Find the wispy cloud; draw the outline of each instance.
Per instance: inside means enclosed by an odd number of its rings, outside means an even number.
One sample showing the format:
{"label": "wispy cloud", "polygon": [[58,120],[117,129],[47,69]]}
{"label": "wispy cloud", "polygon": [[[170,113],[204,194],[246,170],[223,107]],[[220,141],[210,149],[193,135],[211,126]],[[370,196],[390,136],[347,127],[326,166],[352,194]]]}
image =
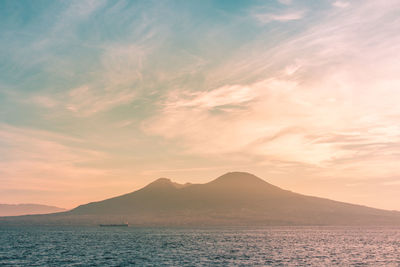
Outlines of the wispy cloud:
{"label": "wispy cloud", "polygon": [[285,11],[287,12],[273,13],[259,13],[254,15],[256,19],[262,23],[268,23],[273,21],[284,22],[299,20],[303,18],[306,12],[302,11]]}
{"label": "wispy cloud", "polygon": [[278,0],[278,2],[285,5],[289,5],[292,4],[292,0]]}
{"label": "wispy cloud", "polygon": [[350,6],[350,3],[349,2],[341,1],[334,1],[332,5],[339,8],[346,8]]}
{"label": "wispy cloud", "polygon": [[[101,169],[85,166],[86,164],[94,161],[101,160],[107,157],[103,152],[91,149],[86,149],[82,147],[83,140],[45,131],[26,128],[13,127],[2,123],[0,126],[0,160],[0,178],[2,186],[1,190],[24,190],[33,191],[37,190],[53,192],[61,190],[76,190],[82,187],[87,187],[87,181],[94,179],[103,179],[108,173]],[[77,181],[80,181],[80,185],[77,185]]]}
{"label": "wispy cloud", "polygon": [[105,91],[97,89],[97,92],[95,87],[85,85],[80,87],[72,89],[69,93],[70,101],[66,104],[66,108],[71,111],[78,116],[88,116],[92,115],[101,111],[107,110],[113,107],[120,106],[132,102],[137,94],[134,90],[130,88],[122,90],[112,91]]}
{"label": "wispy cloud", "polygon": [[[391,52],[398,48],[398,37],[392,34],[395,30],[389,20],[383,20],[385,14],[393,12],[394,5],[383,5],[370,1],[366,6],[356,6],[351,14],[334,14],[324,21],[264,52],[261,47],[264,39],[250,47],[243,47],[243,54],[239,52],[237,57],[210,74],[230,80],[236,80],[242,83],[214,87],[202,92],[190,93],[184,90],[176,91],[168,96],[163,103],[161,113],[144,124],[144,129],[149,133],[179,140],[189,153],[200,153],[205,155],[227,153],[242,153],[246,155],[262,155],[268,159],[285,160],[328,167],[340,164],[358,166],[376,161],[379,157],[390,158],[395,157],[395,148],[398,143],[399,130],[389,126],[394,124],[389,116],[400,112],[394,100],[400,80],[393,78],[394,70],[399,68]],[[319,137],[311,137],[316,133],[321,136],[337,136],[337,133],[351,133],[358,132],[358,137],[321,142]],[[379,74],[368,67],[372,62],[375,66],[387,70]],[[385,31],[380,31],[380,36],[370,34],[380,28],[385,23]],[[379,9],[373,17],[365,15],[374,9]],[[251,57],[248,52],[253,49],[261,52]],[[242,78],[252,75],[253,82],[247,82]],[[300,17],[300,14],[281,18],[288,19]],[[392,165],[388,166],[391,172],[398,170]],[[275,18],[267,14],[264,21]],[[285,129],[299,129],[287,133]],[[354,159],[345,162],[340,159]]]}
{"label": "wispy cloud", "polygon": [[396,180],[392,181],[388,181],[383,183],[383,185],[388,186],[395,186],[400,185],[400,180]]}
{"label": "wispy cloud", "polygon": [[[311,125],[306,121],[312,121],[312,117],[317,115],[313,113],[311,104],[300,98],[305,97],[295,93],[302,90],[296,82],[272,79],[269,79],[245,86],[238,85],[227,87],[218,88],[205,93],[188,96],[184,94],[178,96],[174,94],[167,99],[162,114],[144,125],[145,129],[154,134],[159,134],[169,138],[179,138],[187,142],[187,148],[192,153],[216,154],[238,152],[255,154],[267,156],[271,159],[316,163],[331,159],[334,154],[334,149],[331,145],[321,144],[312,144],[305,136],[308,131],[312,132]],[[284,135],[278,133],[289,127],[294,127],[302,130],[288,132]],[[182,129],[181,125],[186,125]]]}
{"label": "wispy cloud", "polygon": [[69,33],[65,37],[71,37],[71,34],[75,35],[76,28],[78,24],[87,19],[98,9],[102,7],[106,2],[102,0],[96,1],[92,0],[84,1],[79,1],[73,0],[69,1],[67,6],[59,16],[57,21],[53,24],[51,36],[52,35],[64,32],[64,34]]}
{"label": "wispy cloud", "polygon": [[59,102],[53,98],[49,96],[43,95],[36,95],[25,101],[28,103],[32,103],[41,107],[48,108],[52,108],[60,104],[59,103]]}
{"label": "wispy cloud", "polygon": [[[2,163],[9,164],[12,162],[31,162],[32,167],[37,163],[44,163],[49,166],[53,166],[56,168],[63,165],[72,167],[81,163],[88,162],[95,159],[104,158],[105,156],[102,152],[94,150],[82,148],[81,147],[83,140],[45,131],[29,129],[27,128],[19,128],[3,124],[0,127],[0,134],[2,142],[6,143],[8,145],[2,150],[6,149],[7,153],[3,153],[3,158]],[[13,167],[8,169],[13,172]],[[63,170],[59,169],[61,173]]]}

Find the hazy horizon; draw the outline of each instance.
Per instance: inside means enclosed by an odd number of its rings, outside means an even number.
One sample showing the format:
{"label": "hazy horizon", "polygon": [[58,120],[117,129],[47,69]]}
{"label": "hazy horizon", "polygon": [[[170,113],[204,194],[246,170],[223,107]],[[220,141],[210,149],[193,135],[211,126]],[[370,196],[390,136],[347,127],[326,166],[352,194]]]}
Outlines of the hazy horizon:
{"label": "hazy horizon", "polygon": [[240,171],[252,173],[269,183],[298,193],[389,210],[400,210],[400,156],[398,150],[400,143],[400,93],[400,31],[397,25],[400,18],[400,2],[393,0],[382,1],[310,0],[241,1],[0,1],[0,203],[32,203],[50,205],[69,209],[88,202],[97,201],[134,191],[163,176],[179,183],[206,183],[227,172]]}

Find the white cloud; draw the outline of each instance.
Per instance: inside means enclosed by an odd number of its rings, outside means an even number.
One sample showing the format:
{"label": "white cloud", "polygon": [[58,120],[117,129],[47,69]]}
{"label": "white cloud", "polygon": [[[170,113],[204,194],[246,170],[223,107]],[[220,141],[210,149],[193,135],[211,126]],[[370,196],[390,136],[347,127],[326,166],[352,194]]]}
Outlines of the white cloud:
{"label": "white cloud", "polygon": [[350,3],[349,2],[341,1],[334,1],[332,5],[339,8],[346,8],[350,6]]}
{"label": "white cloud", "polygon": [[285,74],[290,76],[291,75],[295,74],[301,67],[301,63],[297,61],[295,61],[295,62],[285,67]]}
{"label": "white cloud", "polygon": [[262,13],[256,14],[254,15],[256,19],[262,23],[268,23],[273,21],[284,22],[299,20],[303,18],[306,12],[302,11],[288,11],[290,12],[276,13]]}

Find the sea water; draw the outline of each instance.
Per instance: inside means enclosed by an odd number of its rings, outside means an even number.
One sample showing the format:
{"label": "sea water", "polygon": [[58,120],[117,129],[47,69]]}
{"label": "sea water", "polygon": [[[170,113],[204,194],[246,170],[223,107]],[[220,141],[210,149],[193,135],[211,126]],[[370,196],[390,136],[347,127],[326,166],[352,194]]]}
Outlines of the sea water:
{"label": "sea water", "polygon": [[400,228],[310,227],[230,228],[148,228],[126,227],[117,228],[109,227],[0,227],[0,266],[333,266],[400,266]]}

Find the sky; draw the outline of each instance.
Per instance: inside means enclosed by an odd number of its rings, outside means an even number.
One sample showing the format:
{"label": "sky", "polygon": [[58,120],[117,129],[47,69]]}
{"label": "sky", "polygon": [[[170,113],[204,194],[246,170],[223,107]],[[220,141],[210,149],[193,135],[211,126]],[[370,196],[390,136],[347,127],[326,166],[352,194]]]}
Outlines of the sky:
{"label": "sky", "polygon": [[0,4],[0,203],[39,203],[69,208],[136,190],[160,177],[167,177],[177,182],[205,183],[229,171],[248,171],[275,185],[300,193],[380,208],[400,210],[400,2],[396,0],[300,0],[104,1],[28,1],[2,0]]}

